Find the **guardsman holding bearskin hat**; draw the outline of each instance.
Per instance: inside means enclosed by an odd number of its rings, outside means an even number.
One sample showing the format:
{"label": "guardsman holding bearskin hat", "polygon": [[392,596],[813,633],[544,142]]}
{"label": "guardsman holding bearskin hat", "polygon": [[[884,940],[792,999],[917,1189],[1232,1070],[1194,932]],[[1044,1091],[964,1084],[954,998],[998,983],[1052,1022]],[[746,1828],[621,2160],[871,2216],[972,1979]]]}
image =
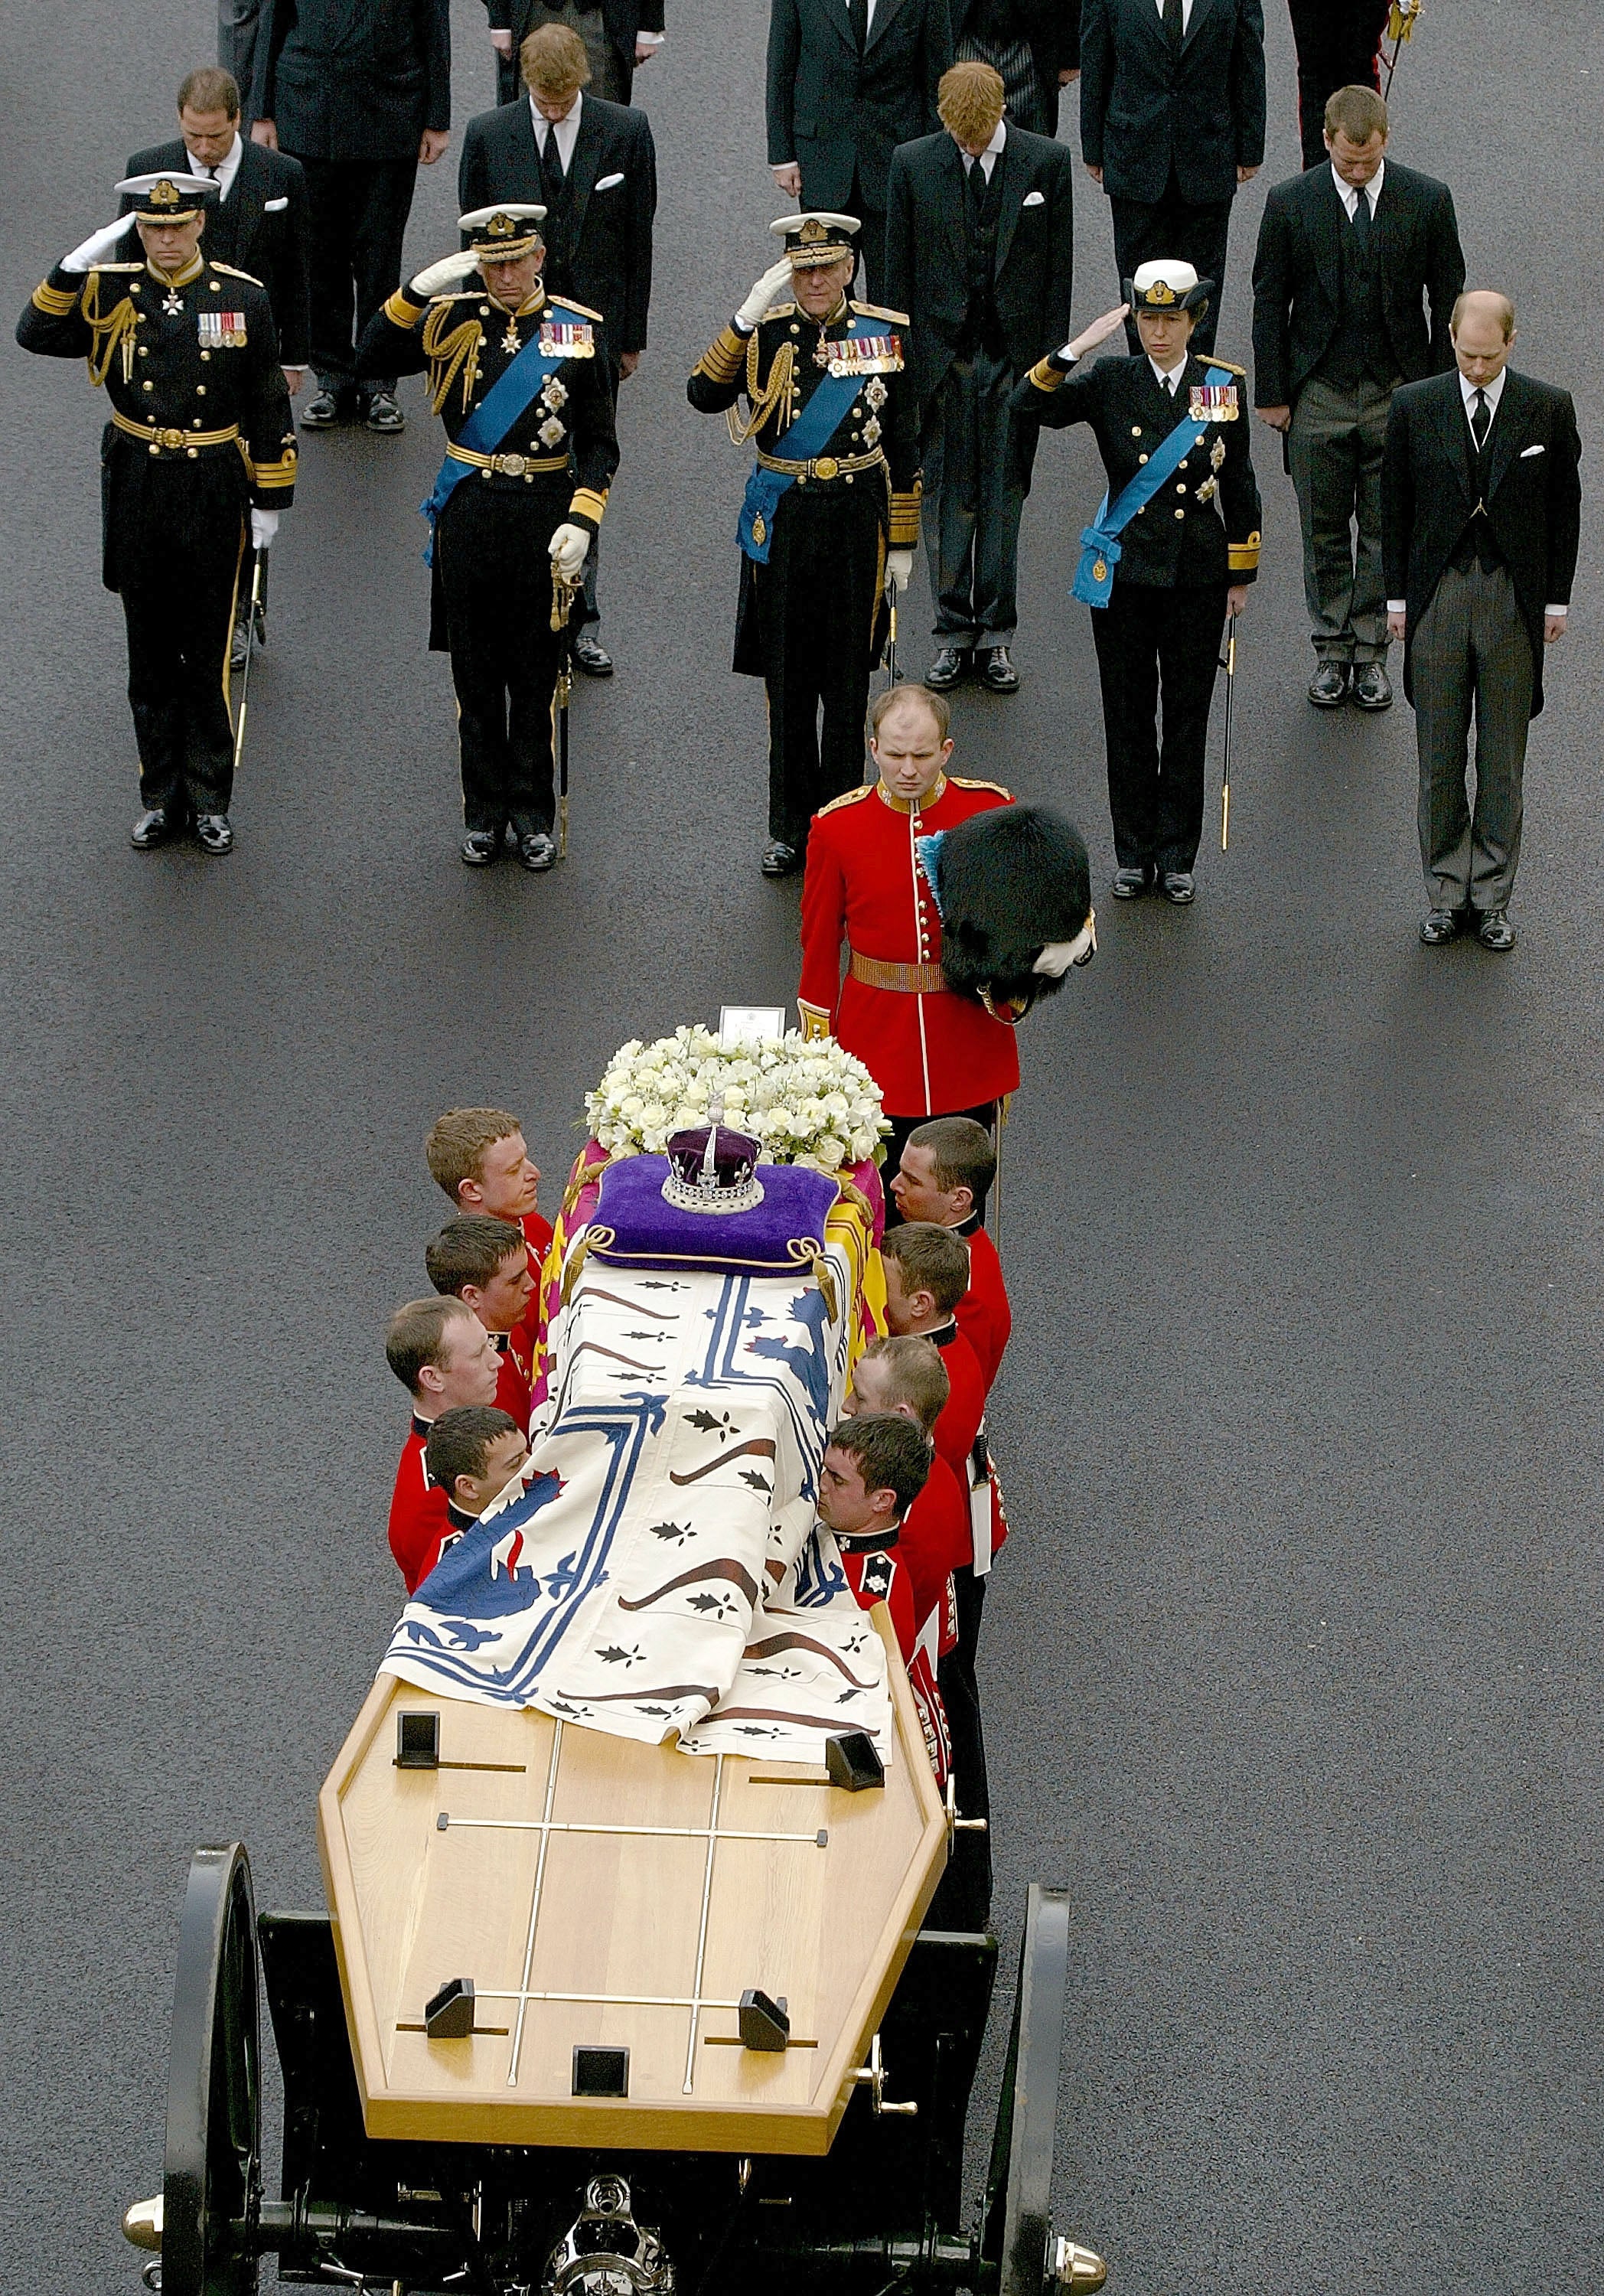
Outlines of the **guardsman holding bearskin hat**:
{"label": "guardsman holding bearskin hat", "polygon": [[[767,876],[786,876],[802,865],[812,814],[862,779],[863,724],[871,672],[884,645],[886,584],[905,588],[920,528],[918,422],[904,364],[905,315],[850,300],[858,222],[849,216],[813,213],[782,217],[770,226],[787,251],[763,276],[693,370],[686,390],[698,411],[728,414],[732,439],[756,439],[757,453],[738,525],[742,560],[734,669],[765,677],[770,719],[769,839],[760,865]],[[796,299],[769,308],[787,283]],[[749,408],[744,422],[733,410],[744,392]]]}
{"label": "guardsman holding bearskin hat", "polygon": [[[1223,623],[1242,611],[1260,554],[1262,509],[1251,463],[1243,369],[1215,357],[1191,354],[1189,338],[1214,289],[1188,262],[1161,259],[1142,265],[1125,287],[1126,302],[1033,368],[1012,395],[1015,416],[1055,428],[1090,423],[1107,471],[1108,494],[1084,534],[1074,594],[1092,607],[1104,710],[1110,803],[1117,860],[1115,897],[1131,899],[1156,883],[1172,903],[1191,902],[1203,816],[1205,746]],[[1117,332],[1133,310],[1142,351],[1084,365],[1088,354]]]}
{"label": "guardsman holding bearskin hat", "polygon": [[[105,387],[112,413],[103,444],[103,580],[121,596],[127,624],[130,698],[140,758],[142,810],[131,840],[142,851],[161,844],[192,822],[202,850],[217,856],[230,851],[233,741],[229,712],[228,661],[239,573],[249,540],[266,547],[293,494],[297,447],[267,291],[250,275],[207,260],[200,250],[206,206],[217,184],[184,173],[132,176],[116,186],[129,211],[74,248],[36,290],[16,328],[21,347],[45,356],[86,358],[93,384]],[[138,259],[110,259],[131,230],[137,233]]]}
{"label": "guardsman holding bearskin hat", "polygon": [[[574,583],[599,527],[618,460],[610,362],[602,355],[599,314],[543,290],[543,206],[510,202],[461,217],[468,247],[431,265],[392,295],[367,327],[357,354],[358,378],[428,372],[433,407],[447,433],[446,455],[424,511],[432,529],[431,648],[449,651],[457,703],[465,831],[460,857],[471,867],[493,863],[510,828],[523,867],[543,873],[556,860],[552,706],[563,638],[552,628],[553,571]],[[477,269],[478,284],[458,284]]]}

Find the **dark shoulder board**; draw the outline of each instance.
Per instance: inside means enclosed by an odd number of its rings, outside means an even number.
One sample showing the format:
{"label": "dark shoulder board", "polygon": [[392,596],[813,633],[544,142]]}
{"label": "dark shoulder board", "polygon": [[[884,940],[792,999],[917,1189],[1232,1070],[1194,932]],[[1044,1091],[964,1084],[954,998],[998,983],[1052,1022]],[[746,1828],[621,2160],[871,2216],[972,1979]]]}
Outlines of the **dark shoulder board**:
{"label": "dark shoulder board", "polygon": [[862,802],[872,794],[875,783],[864,783],[837,797],[819,809],[819,817]]}
{"label": "dark shoulder board", "polygon": [[891,308],[854,300],[849,307],[856,315],[878,318],[903,326],[910,325],[909,315]]}
{"label": "dark shoulder board", "polygon": [[219,261],[212,261],[209,266],[217,274],[243,280],[266,291],[264,283],[257,276],[236,266]]}

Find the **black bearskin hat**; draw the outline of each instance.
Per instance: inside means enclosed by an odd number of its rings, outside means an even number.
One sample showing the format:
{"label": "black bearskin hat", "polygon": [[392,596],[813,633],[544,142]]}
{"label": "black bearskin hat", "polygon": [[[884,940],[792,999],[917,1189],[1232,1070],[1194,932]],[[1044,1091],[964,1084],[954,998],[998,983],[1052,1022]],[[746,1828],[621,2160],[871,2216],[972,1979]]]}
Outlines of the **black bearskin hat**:
{"label": "black bearskin hat", "polygon": [[1055,973],[1035,970],[1043,949],[1087,939],[1073,961],[1084,964],[1094,948],[1088,854],[1078,831],[1044,806],[1014,804],[988,808],[945,832],[927,863],[941,917],[943,968],[948,987],[985,1004],[1001,1018],[1018,1019],[1042,996],[1060,988],[1064,964]]}

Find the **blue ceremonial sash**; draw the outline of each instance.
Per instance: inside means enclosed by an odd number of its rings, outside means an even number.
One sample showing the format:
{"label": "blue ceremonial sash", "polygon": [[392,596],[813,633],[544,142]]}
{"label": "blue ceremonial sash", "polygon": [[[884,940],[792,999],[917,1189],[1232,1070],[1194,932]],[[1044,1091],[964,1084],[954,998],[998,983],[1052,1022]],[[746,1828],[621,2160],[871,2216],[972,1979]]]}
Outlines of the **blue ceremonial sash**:
{"label": "blue ceremonial sash", "polygon": [[[806,463],[818,456],[853,404],[863,380],[861,373],[840,376],[826,375],[814,390],[798,417],[775,445],[787,459]],[[755,463],[749,475],[738,522],[737,539],[745,555],[757,564],[768,563],[774,510],[782,496],[796,482],[793,477]]]}
{"label": "blue ceremonial sash", "polygon": [[[492,454],[538,394],[547,379],[564,363],[568,352],[543,353],[537,332],[504,371],[471,414],[455,443],[478,454]],[[419,508],[430,525],[430,537],[423,553],[425,564],[432,564],[435,532],[440,512],[458,485],[472,472],[473,466],[447,456],[442,463],[430,494]]]}
{"label": "blue ceremonial sash", "polygon": [[[1132,478],[1111,507],[1106,492],[1093,524],[1082,531],[1082,554],[1072,586],[1072,595],[1093,608],[1106,607],[1110,600],[1114,568],[1123,554],[1117,536],[1207,435],[1209,422],[1189,417],[1173,430],[1146,464]],[[1228,385],[1232,379],[1229,370],[1208,366],[1205,387]]]}

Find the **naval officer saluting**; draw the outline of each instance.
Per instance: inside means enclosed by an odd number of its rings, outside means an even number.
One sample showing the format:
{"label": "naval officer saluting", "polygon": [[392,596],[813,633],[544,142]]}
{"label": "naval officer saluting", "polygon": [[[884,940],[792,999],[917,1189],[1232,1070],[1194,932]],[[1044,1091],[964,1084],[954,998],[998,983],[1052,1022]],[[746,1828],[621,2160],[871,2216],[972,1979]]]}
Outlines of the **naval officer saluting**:
{"label": "naval officer saluting", "polygon": [[[1114,896],[1132,899],[1156,882],[1170,902],[1190,903],[1203,812],[1205,743],[1223,623],[1242,611],[1260,554],[1261,504],[1250,458],[1242,369],[1213,356],[1191,356],[1188,342],[1213,291],[1188,262],[1162,259],[1142,265],[1125,284],[1126,302],[1033,368],[1012,395],[1015,415],[1055,428],[1089,422],[1108,472],[1108,496],[1085,535],[1074,594],[1094,609],[1093,622],[1103,700],[1110,803],[1117,860]],[[1117,332],[1133,309],[1142,351],[1084,365],[1087,354]]]}
{"label": "naval officer saluting", "polygon": [[[297,447],[268,294],[257,280],[201,254],[202,231],[216,184],[180,172],[130,176],[116,187],[128,211],[73,249],[37,288],[16,328],[21,348],[48,357],[86,358],[92,384],[105,388],[112,414],[103,439],[103,581],[121,597],[127,625],[129,697],[140,758],[142,808],[131,840],[142,851],[162,844],[192,822],[201,850],[217,857],[231,851],[233,741],[229,712],[228,665],[237,585],[248,542],[266,549],[293,493]],[[137,259],[111,259],[126,243]]]}

